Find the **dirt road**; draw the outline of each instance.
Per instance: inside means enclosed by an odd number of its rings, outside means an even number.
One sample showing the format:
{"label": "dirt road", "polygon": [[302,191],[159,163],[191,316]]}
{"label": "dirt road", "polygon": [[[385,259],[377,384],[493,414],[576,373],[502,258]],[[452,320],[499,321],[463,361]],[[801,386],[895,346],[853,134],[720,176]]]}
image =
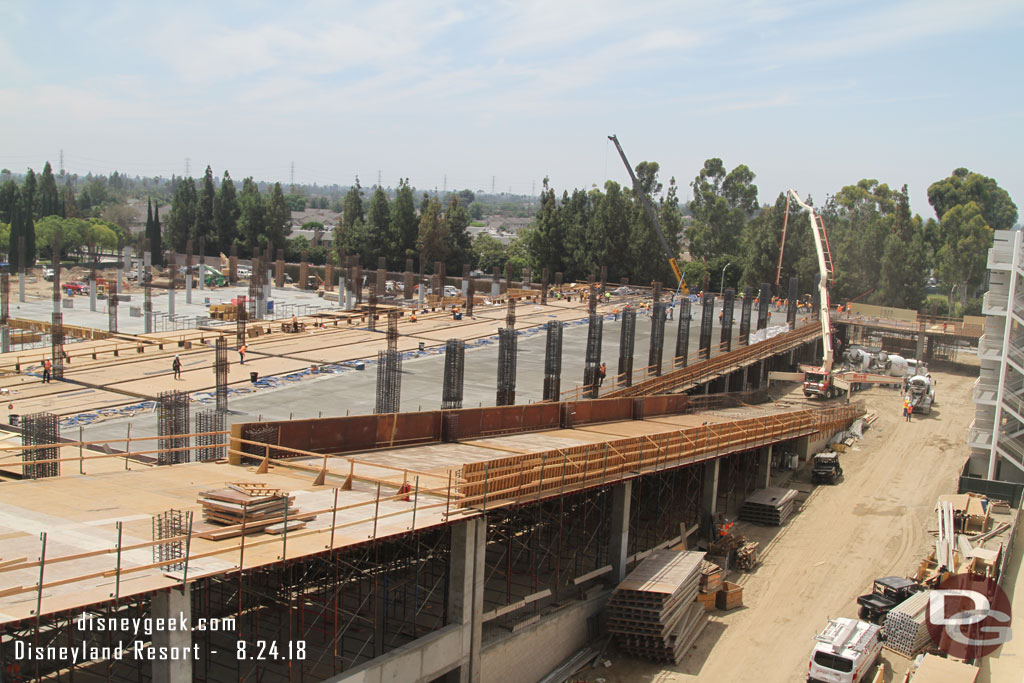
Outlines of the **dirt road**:
{"label": "dirt road", "polygon": [[[857,394],[878,417],[874,427],[843,458],[844,480],[834,486],[816,487],[802,510],[780,530],[740,529],[754,537],[775,536],[763,564],[754,573],[739,576],[738,582],[744,585],[744,609],[716,613],[688,658],[681,666],[667,669],[611,652],[612,668],[587,672],[590,680],[674,682],[685,681],[804,681],[814,637],[830,616],[857,616],[856,596],[866,591],[877,576],[910,574],[927,552],[932,538],[926,530],[935,525],[932,512],[938,494],[954,492],[966,456],[965,435],[974,413],[970,392],[977,373],[957,374],[935,372],[937,403],[930,416],[920,416],[908,424],[901,418],[901,395],[897,390],[874,388]],[[810,490],[808,471],[800,471],[796,479],[797,487]],[[885,655],[901,671],[908,664],[886,650]]]}

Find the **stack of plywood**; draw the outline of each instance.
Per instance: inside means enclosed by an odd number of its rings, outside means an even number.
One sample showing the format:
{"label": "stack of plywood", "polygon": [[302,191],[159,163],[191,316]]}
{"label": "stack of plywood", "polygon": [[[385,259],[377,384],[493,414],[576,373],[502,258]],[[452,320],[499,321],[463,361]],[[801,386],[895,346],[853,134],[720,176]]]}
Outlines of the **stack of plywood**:
{"label": "stack of plywood", "polygon": [[[198,501],[202,505],[204,521],[208,523],[207,528],[200,533],[200,537],[215,540],[242,535],[242,524],[246,533],[265,531],[269,533],[280,533],[301,528],[316,515],[303,515],[293,506],[294,498],[279,489],[270,488],[259,484],[240,483],[230,484],[224,488],[202,492]],[[287,511],[287,530],[284,520]],[[220,529],[213,525],[229,527]]]}
{"label": "stack of plywood", "polygon": [[764,525],[781,526],[793,511],[797,490],[770,487],[757,491],[745,501],[740,510],[739,516],[742,520]]}
{"label": "stack of plywood", "polygon": [[629,654],[653,661],[679,664],[707,623],[704,606],[696,602],[702,574],[703,552],[659,550],[647,557],[616,589],[608,605],[608,631],[615,634],[620,647]]}
{"label": "stack of plywood", "polygon": [[886,640],[885,646],[894,651],[907,657],[913,657],[931,642],[925,619],[931,591],[923,591],[913,595],[889,612],[885,621]]}

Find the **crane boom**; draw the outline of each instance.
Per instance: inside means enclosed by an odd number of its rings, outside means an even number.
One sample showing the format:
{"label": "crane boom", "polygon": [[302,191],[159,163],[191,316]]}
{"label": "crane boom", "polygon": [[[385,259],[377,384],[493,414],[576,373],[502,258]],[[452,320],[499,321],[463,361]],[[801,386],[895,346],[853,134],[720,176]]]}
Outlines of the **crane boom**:
{"label": "crane boom", "polygon": [[795,191],[791,189],[787,191],[787,203],[790,196],[803,208],[808,211],[812,233],[814,240],[820,275],[818,286],[820,303],[819,317],[822,333],[824,356],[821,370],[826,374],[831,372],[834,363],[831,332],[830,311],[828,292],[828,284],[831,280],[833,272],[830,253],[823,223],[812,207],[805,203]]}
{"label": "crane boom", "polygon": [[632,181],[634,192],[641,197],[645,210],[666,255],[681,290],[686,288],[682,273],[675,255],[669,245],[661,229],[654,210],[646,193],[642,189],[636,176],[625,155],[616,135],[611,135],[607,138],[613,142],[627,170]]}

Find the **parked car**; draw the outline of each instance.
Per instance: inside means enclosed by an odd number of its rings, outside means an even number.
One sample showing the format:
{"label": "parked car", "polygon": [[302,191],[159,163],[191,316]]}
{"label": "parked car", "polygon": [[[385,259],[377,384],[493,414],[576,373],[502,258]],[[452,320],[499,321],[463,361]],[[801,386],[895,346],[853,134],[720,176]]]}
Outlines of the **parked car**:
{"label": "parked car", "polygon": [[53,268],[45,265],[42,269],[42,273],[44,280],[48,281],[52,281],[54,278],[54,272]]}
{"label": "parked car", "polygon": [[72,296],[77,294],[81,294],[88,291],[88,287],[85,283],[78,281],[72,281],[63,284],[62,287],[67,295]]}

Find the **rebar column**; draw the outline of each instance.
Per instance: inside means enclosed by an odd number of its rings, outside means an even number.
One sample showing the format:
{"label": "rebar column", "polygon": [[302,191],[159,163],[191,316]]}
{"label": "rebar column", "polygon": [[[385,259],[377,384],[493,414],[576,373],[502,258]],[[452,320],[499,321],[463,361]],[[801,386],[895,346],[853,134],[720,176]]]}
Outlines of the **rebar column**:
{"label": "rebar column", "polygon": [[221,336],[216,339],[214,368],[215,372],[215,386],[216,410],[220,412],[226,412],[228,409],[228,346],[226,337]]}
{"label": "rebar column", "polygon": [[25,238],[21,235],[18,240],[18,251],[19,255],[18,266],[19,292],[19,302],[23,303],[27,300],[25,299],[26,257]]}
{"label": "rebar column", "polygon": [[398,328],[398,311],[393,310],[388,313],[387,350],[378,352],[377,392],[375,410],[376,414],[400,412],[401,357],[397,350]]}
{"label": "rebar column", "polygon": [[549,284],[548,268],[542,268],[541,291],[541,305],[547,305]]}
{"label": "rebar column", "polygon": [[[277,288],[283,288],[285,283],[285,272],[284,249],[279,248],[276,254],[274,283]],[[339,262],[340,265],[344,265]]]}
{"label": "rebar column", "polygon": [[506,295],[510,295],[512,288],[512,277],[511,262],[506,260],[504,280],[504,287]]}
{"label": "rebar column", "polygon": [[598,398],[600,382],[599,374],[603,329],[603,318],[596,313],[597,294],[596,288],[592,285],[589,291],[590,298],[588,303],[589,313],[587,343],[586,347],[583,383],[589,398]]}
{"label": "rebar column", "polygon": [[418,257],[417,296],[418,308],[422,308],[425,302],[426,292],[425,263],[421,253]]}
{"label": "rebar column", "polygon": [[754,287],[747,287],[743,292],[743,304],[739,314],[739,346],[745,346],[751,343],[751,309],[754,308]]}
{"label": "rebar column", "polygon": [[10,284],[8,266],[3,266],[0,270],[0,352],[10,352],[9,306],[9,294]]}
{"label": "rebar column", "polygon": [[240,347],[246,343],[246,329],[247,307],[247,298],[245,295],[238,297],[238,303],[236,307],[236,336],[237,346]]}
{"label": "rebar column", "polygon": [[403,297],[406,301],[410,301],[413,297],[414,289],[414,277],[413,270],[414,266],[413,259],[407,258],[405,261],[405,269],[403,274],[404,278],[403,285]]}
{"label": "rebar column", "polygon": [[602,265],[600,272],[600,292],[603,296],[606,291],[607,275],[608,271],[606,265]]}
{"label": "rebar column", "polygon": [[259,256],[254,254],[251,260],[251,272],[249,284],[248,297],[249,306],[248,307],[249,319],[259,319],[259,299],[262,294],[262,288],[260,282],[262,270]]}
{"label": "rebar column", "polygon": [[475,281],[473,277],[470,277],[468,281],[468,287],[467,285],[468,294],[466,302],[466,317],[472,317],[475,292]]}
{"label": "rebar column", "polygon": [[195,413],[197,434],[195,438],[196,454],[196,461],[220,460],[226,458],[226,448],[223,444],[226,438],[210,433],[224,431],[226,427],[226,412],[218,410],[205,410]]}
{"label": "rebar column", "polygon": [[299,290],[305,290],[309,289],[308,285],[309,271],[308,252],[304,251],[301,254],[299,269]]}
{"label": "rebar column", "polygon": [[795,276],[791,276],[789,283],[789,290],[787,314],[787,320],[790,331],[796,328],[797,310],[797,302],[799,295],[799,279]]}
{"label": "rebar column", "polygon": [[704,360],[710,358],[710,349],[713,323],[714,305],[714,298],[711,293],[705,292],[702,295],[702,311],[701,324],[699,336],[698,360]]}
{"label": "rebar column", "polygon": [[734,312],[734,307],[735,291],[731,288],[725,290],[723,302],[720,338],[720,351],[727,352],[731,351],[732,331]]}
{"label": "rebar column", "polygon": [[516,321],[516,300],[510,297],[507,303],[506,322],[506,327],[514,330]]}
{"label": "rebar column", "polygon": [[492,274],[491,285],[491,298],[496,299],[500,297],[501,289],[501,285],[500,281],[501,275],[499,267],[494,267]]}
{"label": "rebar column", "polygon": [[168,465],[188,462],[191,460],[189,451],[190,437],[190,429],[189,396],[186,392],[174,391],[159,392],[157,403],[158,431],[158,444],[157,465]]}
{"label": "rebar column", "polygon": [[151,285],[152,279],[152,259],[150,250],[149,241],[145,239],[144,243],[143,262],[143,270],[141,274],[144,292],[143,312],[144,316],[144,331],[147,335],[153,332],[153,322],[152,299]]}
{"label": "rebar column", "polygon": [[324,287],[326,291],[333,291],[335,286],[334,270],[334,266],[333,262],[329,261],[325,264]]}
{"label": "rebar column", "polygon": [[680,303],[679,317],[677,333],[674,364],[676,368],[686,367],[688,363],[688,352],[690,332],[690,328],[692,319],[691,310],[691,302],[687,296],[684,296]]}
{"label": "rebar column", "polygon": [[517,341],[514,329],[506,328],[498,329],[499,340],[496,406],[512,405],[515,403],[515,395],[517,348]]}
{"label": "rebar column", "polygon": [[63,350],[64,336],[63,332],[62,315],[60,308],[61,295],[60,280],[60,244],[59,237],[55,237],[52,246],[52,261],[54,274],[53,301],[53,310],[51,326],[51,378],[59,380],[63,379],[64,354]]}
{"label": "rebar column", "polygon": [[[651,331],[648,366],[652,368],[655,376],[660,376],[662,373],[662,365],[665,327],[666,317],[665,302],[655,300],[652,306],[651,313]],[[660,294],[660,288],[656,287],[655,291]]]}
{"label": "rebar column", "polygon": [[543,399],[547,401],[558,401],[560,397],[560,378],[562,355],[562,342],[563,324],[559,321],[549,321],[545,323],[546,335],[545,363],[543,393]]}
{"label": "rebar column", "polygon": [[354,286],[355,304],[357,307],[362,305],[363,299],[363,281],[364,279],[362,266],[359,262],[359,256],[355,255],[353,258],[355,262],[354,267]]}
{"label": "rebar column", "polygon": [[95,244],[89,244],[88,251],[90,263],[90,273],[88,281],[89,289],[89,304],[90,312],[96,312],[97,302],[97,284],[98,275],[96,266],[98,259],[97,249]]}
{"label": "rebar column", "polygon": [[635,342],[636,310],[627,305],[622,312],[620,334],[618,369],[618,374],[627,387],[632,385],[634,346]]}
{"label": "rebar column", "polygon": [[468,289],[468,285],[470,274],[470,268],[468,264],[463,264],[463,271],[460,286],[461,295],[463,299],[467,299]]}
{"label": "rebar column", "polygon": [[367,314],[367,329],[375,332],[376,328],[377,291],[375,285],[371,285],[369,288]]}
{"label": "rebar column", "polygon": [[[49,413],[37,413],[23,416],[21,420],[22,432],[22,445],[26,447],[33,446],[46,446],[60,443],[59,423],[56,415]],[[22,476],[26,479],[34,479],[59,476],[60,468],[60,462],[41,462],[43,463],[22,467]],[[23,462],[33,462],[49,460],[56,460],[60,458],[60,447],[55,445],[51,448],[34,448],[30,450],[24,450],[22,457]]]}
{"label": "rebar column", "polygon": [[185,288],[185,300],[186,304],[192,304],[193,274],[193,245],[192,240],[187,240],[186,247],[186,251]]}
{"label": "rebar column", "polygon": [[177,269],[176,262],[176,250],[172,249],[167,253],[166,266],[169,271],[168,298],[168,315],[172,321],[175,315],[175,289]]}
{"label": "rebar column", "polygon": [[463,398],[465,341],[457,339],[450,339],[446,341],[442,401],[441,409],[445,410],[462,408]]}
{"label": "rebar column", "polygon": [[238,268],[238,250],[237,245],[232,244],[230,248],[229,265],[229,273],[228,278],[229,284],[234,285],[238,282],[238,276],[237,272]]}
{"label": "rebar column", "polygon": [[761,283],[758,304],[758,312],[757,329],[759,330],[767,328],[770,315],[771,283]]}
{"label": "rebar column", "polygon": [[564,279],[564,274],[561,272],[555,272],[555,285],[558,292],[561,292],[562,290]]}
{"label": "rebar column", "polygon": [[378,257],[378,262],[376,274],[376,282],[377,290],[380,296],[386,295],[387,267],[386,258],[382,256]]}
{"label": "rebar column", "polygon": [[205,290],[206,268],[206,241],[205,236],[199,236],[199,250],[198,287],[200,291]]}
{"label": "rebar column", "polygon": [[435,261],[433,273],[431,277],[431,287],[432,295],[436,297],[436,300],[439,306],[443,297],[442,274],[443,265],[441,261]]}
{"label": "rebar column", "polygon": [[110,333],[118,333],[118,303],[119,279],[118,282],[112,283],[108,288],[107,297],[108,295],[108,329]]}

